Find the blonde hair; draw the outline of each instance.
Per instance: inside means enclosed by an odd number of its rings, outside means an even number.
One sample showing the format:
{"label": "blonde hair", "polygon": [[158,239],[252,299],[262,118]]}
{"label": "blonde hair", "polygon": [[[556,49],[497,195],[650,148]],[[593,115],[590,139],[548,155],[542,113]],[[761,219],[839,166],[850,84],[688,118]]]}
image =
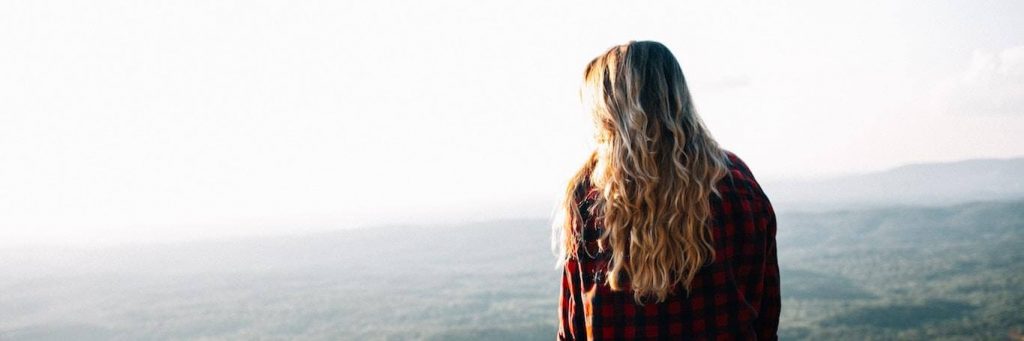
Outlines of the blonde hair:
{"label": "blonde hair", "polygon": [[585,70],[581,98],[592,114],[598,133],[599,146],[570,180],[553,226],[552,245],[559,257],[559,265],[578,256],[583,225],[579,209],[581,188],[592,184],[600,193],[592,204],[591,210],[603,224],[603,231],[598,240],[599,249],[612,251],[604,281],[615,291],[623,290],[627,282],[638,304],[651,295],[660,303],[681,284],[689,294],[693,278],[704,264],[713,262],[715,254],[709,222],[713,217],[709,202],[709,194],[721,195],[715,186],[728,172],[726,155],[709,133],[695,110],[681,68],[672,53],[662,44],[650,41],[631,41],[626,44],[616,46],[591,61]]}

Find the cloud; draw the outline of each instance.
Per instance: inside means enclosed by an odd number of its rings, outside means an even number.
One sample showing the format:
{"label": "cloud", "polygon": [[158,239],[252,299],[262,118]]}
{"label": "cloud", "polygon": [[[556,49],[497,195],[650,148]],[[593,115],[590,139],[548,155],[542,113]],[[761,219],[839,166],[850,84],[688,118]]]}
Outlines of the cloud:
{"label": "cloud", "polygon": [[982,50],[974,50],[970,63],[964,71],[940,84],[937,91],[938,99],[937,103],[943,111],[969,115],[1024,115],[1024,46],[1017,46],[997,52]]}

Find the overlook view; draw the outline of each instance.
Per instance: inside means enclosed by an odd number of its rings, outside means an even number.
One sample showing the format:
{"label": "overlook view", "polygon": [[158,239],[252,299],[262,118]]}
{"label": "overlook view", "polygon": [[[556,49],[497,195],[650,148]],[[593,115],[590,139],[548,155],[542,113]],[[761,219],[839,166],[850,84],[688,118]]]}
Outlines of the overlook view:
{"label": "overlook view", "polygon": [[[1024,340],[1024,1],[941,0],[924,3],[881,1],[709,2],[521,1],[198,1],[150,2],[42,0],[0,3],[0,340],[550,340],[556,337],[561,273],[552,250],[552,224],[570,179],[595,151],[607,151],[611,123],[643,127],[654,121],[683,140],[730,150],[747,164],[776,211],[782,306],[778,334],[782,340]],[[673,55],[670,71],[632,72],[632,76],[673,73],[673,114],[699,118],[708,134],[677,127],[697,120],[612,118],[596,107],[586,84],[613,87],[583,74],[596,56],[636,41],[656,41]],[[669,181],[646,187],[668,192],[694,182]],[[670,97],[639,91],[649,101]]]}

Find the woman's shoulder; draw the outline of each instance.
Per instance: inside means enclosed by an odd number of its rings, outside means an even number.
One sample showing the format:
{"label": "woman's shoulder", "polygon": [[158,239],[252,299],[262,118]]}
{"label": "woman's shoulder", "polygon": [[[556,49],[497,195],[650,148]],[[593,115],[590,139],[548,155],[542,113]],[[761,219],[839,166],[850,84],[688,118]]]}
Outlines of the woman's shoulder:
{"label": "woman's shoulder", "polygon": [[750,169],[747,165],[745,161],[741,158],[734,152],[730,150],[726,149],[720,149],[724,155],[724,160],[726,161],[727,167],[730,173],[737,172],[744,177],[753,178],[753,175]]}
{"label": "woman's shoulder", "polygon": [[725,177],[719,181],[718,188],[723,195],[727,193],[738,193],[767,199],[764,192],[747,163],[734,152],[726,149],[722,149],[727,166],[728,171]]}

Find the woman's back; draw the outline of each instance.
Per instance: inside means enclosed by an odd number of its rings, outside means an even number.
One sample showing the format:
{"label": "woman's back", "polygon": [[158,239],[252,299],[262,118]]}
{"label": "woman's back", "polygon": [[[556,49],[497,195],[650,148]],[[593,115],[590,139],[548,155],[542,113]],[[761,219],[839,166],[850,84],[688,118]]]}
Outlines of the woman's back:
{"label": "woman's back", "polygon": [[661,302],[637,303],[631,290],[613,290],[606,283],[607,264],[611,256],[610,250],[598,251],[597,241],[602,234],[602,221],[590,209],[600,193],[586,181],[580,183],[576,195],[581,220],[573,234],[581,236],[576,257],[568,259],[564,264],[561,288],[558,339],[583,340],[660,339],[776,339],[780,307],[779,272],[775,245],[776,221],[771,203],[744,162],[731,152],[723,150],[728,161],[728,175],[716,184],[721,197],[710,195],[709,200],[713,216],[709,222],[715,254],[713,261],[699,269],[691,283],[689,294],[681,286]]}
{"label": "woman's back", "polygon": [[553,226],[553,243],[563,267],[559,339],[776,339],[780,306],[778,268],[775,243],[776,219],[770,203],[745,162],[720,146],[699,117],[678,61],[665,45],[651,41],[634,41],[613,47],[592,60],[585,69],[581,97],[594,122],[596,148],[567,184],[559,219]]}

